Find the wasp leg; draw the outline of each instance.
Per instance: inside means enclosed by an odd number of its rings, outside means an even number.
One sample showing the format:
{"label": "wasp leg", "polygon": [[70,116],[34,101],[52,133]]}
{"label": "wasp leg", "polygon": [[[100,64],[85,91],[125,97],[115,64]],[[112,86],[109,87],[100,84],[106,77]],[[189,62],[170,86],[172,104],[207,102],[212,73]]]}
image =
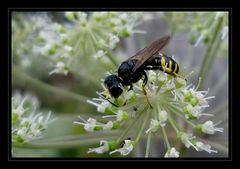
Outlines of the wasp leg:
{"label": "wasp leg", "polygon": [[151,105],[147,96],[147,93],[145,89],[145,87],[146,83],[147,85],[148,79],[147,75],[145,71],[143,71],[143,74],[144,78],[142,87],[144,94],[146,97],[148,103],[151,109],[152,109],[152,105]]}
{"label": "wasp leg", "polygon": [[184,79],[186,82],[187,80],[187,79],[174,72],[171,72],[171,73],[174,77],[178,77]]}
{"label": "wasp leg", "polygon": [[145,71],[143,71],[144,80],[143,81],[143,86],[145,86],[146,85],[148,81],[148,77]]}

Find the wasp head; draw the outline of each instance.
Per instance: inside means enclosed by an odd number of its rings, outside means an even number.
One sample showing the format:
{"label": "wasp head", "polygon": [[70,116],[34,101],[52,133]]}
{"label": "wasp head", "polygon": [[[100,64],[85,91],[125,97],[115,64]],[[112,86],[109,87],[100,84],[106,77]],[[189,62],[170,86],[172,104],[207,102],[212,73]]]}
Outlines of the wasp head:
{"label": "wasp head", "polygon": [[121,79],[119,78],[115,75],[110,75],[106,77],[104,81],[104,84],[109,91],[111,95],[115,98],[117,98],[121,95],[123,91],[121,87]]}

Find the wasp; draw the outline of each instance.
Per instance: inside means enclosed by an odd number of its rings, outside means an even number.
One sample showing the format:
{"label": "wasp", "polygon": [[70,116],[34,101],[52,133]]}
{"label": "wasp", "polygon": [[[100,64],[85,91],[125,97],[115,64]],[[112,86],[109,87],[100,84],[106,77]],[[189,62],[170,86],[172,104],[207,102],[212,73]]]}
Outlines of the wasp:
{"label": "wasp", "polygon": [[144,48],[128,59],[126,61],[122,62],[117,71],[117,75],[113,74],[106,77],[104,81],[104,85],[105,85],[109,92],[114,98],[117,98],[123,93],[122,86],[130,86],[129,90],[128,91],[133,89],[133,85],[131,84],[138,82],[142,77],[143,79],[143,87],[147,84],[148,80],[148,78],[146,72],[148,70],[160,70],[174,77],[180,76],[178,74],[179,70],[179,66],[173,58],[161,53],[160,54],[160,50],[164,48],[168,43],[170,41],[170,37],[171,36],[167,35],[153,42],[148,46]]}

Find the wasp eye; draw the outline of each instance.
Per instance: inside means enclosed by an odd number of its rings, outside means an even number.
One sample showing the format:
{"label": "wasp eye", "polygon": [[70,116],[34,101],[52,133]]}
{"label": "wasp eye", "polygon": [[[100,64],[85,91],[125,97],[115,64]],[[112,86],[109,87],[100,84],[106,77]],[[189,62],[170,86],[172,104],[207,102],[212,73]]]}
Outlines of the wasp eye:
{"label": "wasp eye", "polygon": [[110,75],[106,77],[104,83],[104,84],[109,91],[111,95],[115,98],[117,98],[121,95],[123,91],[120,86],[121,86],[118,78],[116,75]]}
{"label": "wasp eye", "polygon": [[110,87],[109,91],[113,97],[118,98],[122,93],[123,91],[119,86],[115,87],[115,86],[111,88]]}

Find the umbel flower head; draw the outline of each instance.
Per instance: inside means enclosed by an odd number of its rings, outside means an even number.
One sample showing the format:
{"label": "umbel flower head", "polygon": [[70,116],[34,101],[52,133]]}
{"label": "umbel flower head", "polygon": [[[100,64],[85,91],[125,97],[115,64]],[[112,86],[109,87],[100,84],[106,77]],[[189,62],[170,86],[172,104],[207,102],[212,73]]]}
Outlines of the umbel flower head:
{"label": "umbel flower head", "polygon": [[[96,93],[100,96],[87,102],[97,107],[97,111],[102,113],[102,118],[109,119],[106,123],[99,122],[95,119],[91,118],[87,120],[80,118],[82,122],[74,122],[83,126],[86,131],[91,132],[96,132],[102,130],[118,130],[122,129],[122,134],[114,140],[102,140],[100,143],[100,147],[89,149],[89,153],[102,153],[109,152],[110,155],[114,153],[119,153],[124,156],[130,154],[138,144],[141,137],[147,136],[147,147],[149,147],[151,139],[151,135],[161,135],[166,146],[165,158],[172,157],[179,157],[179,143],[180,143],[187,148],[192,148],[197,151],[205,151],[209,153],[217,153],[217,151],[211,149],[211,145],[206,144],[198,140],[197,136],[195,136],[195,131],[204,134],[214,134],[217,132],[223,132],[223,128],[215,127],[219,123],[214,124],[211,120],[202,123],[199,121],[203,115],[209,117],[214,115],[205,113],[205,109],[209,107],[209,100],[215,97],[212,96],[208,97],[207,96],[209,89],[206,91],[198,91],[199,83],[196,88],[193,84],[187,84],[187,80],[180,78],[175,78],[161,71],[151,71],[153,70],[147,72],[149,80],[143,90],[143,80],[139,80],[137,83],[133,84],[133,90],[129,91],[127,87],[122,87],[123,92],[117,99],[112,97],[103,85],[104,91]],[[179,122],[185,123],[190,126],[192,132],[186,131]],[[147,148],[145,157],[148,157],[149,152],[149,148]]]}
{"label": "umbel flower head", "polygon": [[23,96],[22,95],[18,93],[14,93],[14,94],[12,98],[12,115],[11,113],[12,119],[12,142],[16,144],[20,144],[20,145],[28,143],[36,139],[38,139],[42,137],[43,131],[47,129],[50,123],[52,123],[55,119],[50,118],[52,113],[50,111],[45,117],[41,111],[40,114],[37,110],[39,104],[37,98],[32,95],[28,94],[27,94]]}

